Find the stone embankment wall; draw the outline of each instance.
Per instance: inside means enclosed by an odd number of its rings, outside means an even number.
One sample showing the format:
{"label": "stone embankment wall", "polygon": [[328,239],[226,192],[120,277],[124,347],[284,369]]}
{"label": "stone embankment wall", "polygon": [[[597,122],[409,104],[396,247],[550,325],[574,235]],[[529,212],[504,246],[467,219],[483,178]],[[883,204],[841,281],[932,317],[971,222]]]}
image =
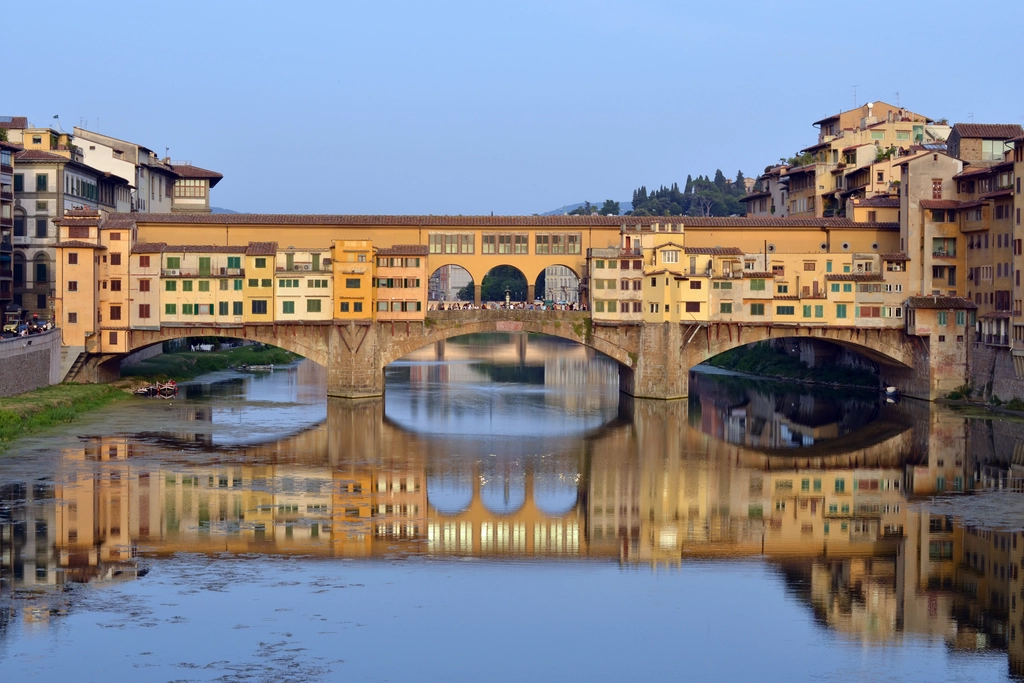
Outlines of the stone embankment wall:
{"label": "stone embankment wall", "polygon": [[975,395],[986,400],[995,395],[1005,402],[1015,398],[1024,398],[1024,380],[1017,378],[1010,350],[1006,348],[989,346],[981,343],[973,343],[970,350],[969,373],[969,384],[975,389]]}
{"label": "stone embankment wall", "polygon": [[0,397],[6,397],[58,383],[62,380],[60,376],[61,352],[61,332],[55,329],[44,333],[4,340],[0,340]]}

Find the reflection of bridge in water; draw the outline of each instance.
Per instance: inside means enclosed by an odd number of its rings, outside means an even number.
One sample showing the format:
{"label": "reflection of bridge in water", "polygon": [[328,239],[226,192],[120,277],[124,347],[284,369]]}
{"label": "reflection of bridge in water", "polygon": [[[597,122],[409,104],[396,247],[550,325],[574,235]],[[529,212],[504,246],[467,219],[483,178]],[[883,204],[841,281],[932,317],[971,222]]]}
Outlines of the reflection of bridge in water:
{"label": "reflection of bridge in water", "polygon": [[[329,403],[328,422],[277,442],[236,449],[215,449],[206,442],[124,436],[95,439],[65,452],[55,487],[40,484],[5,488],[2,497],[26,502],[5,506],[1,521],[5,586],[24,587],[70,580],[103,580],[130,574],[136,557],[189,552],[357,557],[432,556],[603,558],[628,564],[674,566],[693,558],[767,555],[824,623],[855,638],[888,642],[907,631],[944,637],[954,648],[976,643],[1013,649],[1005,599],[1021,589],[1015,573],[994,576],[977,568],[1013,565],[1013,535],[978,531],[908,507],[908,496],[935,491],[943,480],[970,489],[977,466],[964,450],[965,420],[926,404],[914,428],[843,454],[803,459],[718,440],[708,414],[729,415],[710,399],[694,420],[694,402],[624,402],[618,419],[579,438],[507,441],[476,437],[438,439],[401,429],[384,417],[382,401]],[[869,448],[878,455],[873,462],[863,460]]]}

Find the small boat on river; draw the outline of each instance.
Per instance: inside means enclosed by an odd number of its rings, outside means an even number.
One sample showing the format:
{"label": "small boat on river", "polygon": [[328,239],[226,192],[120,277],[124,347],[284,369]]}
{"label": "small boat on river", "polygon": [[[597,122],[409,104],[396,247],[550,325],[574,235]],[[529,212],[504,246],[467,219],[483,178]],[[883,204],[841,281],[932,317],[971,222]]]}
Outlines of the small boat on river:
{"label": "small boat on river", "polygon": [[237,369],[244,372],[273,372],[274,368],[273,364],[252,365],[242,364]]}
{"label": "small boat on river", "polygon": [[173,379],[165,383],[156,383],[137,388],[133,393],[139,396],[151,397],[172,398],[176,397],[178,393],[178,388],[177,384]]}

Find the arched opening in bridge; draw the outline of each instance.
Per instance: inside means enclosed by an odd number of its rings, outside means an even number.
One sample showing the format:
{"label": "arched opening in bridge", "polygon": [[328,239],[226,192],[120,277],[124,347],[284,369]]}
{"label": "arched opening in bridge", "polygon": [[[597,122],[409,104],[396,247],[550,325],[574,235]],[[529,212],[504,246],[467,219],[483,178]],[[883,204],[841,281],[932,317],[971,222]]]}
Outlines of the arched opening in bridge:
{"label": "arched opening in bridge", "polygon": [[749,374],[801,381],[805,380],[866,388],[876,390],[886,379],[887,371],[896,372],[900,364],[865,346],[853,345],[842,345],[815,338],[794,336],[775,338],[736,346],[706,360],[702,365]]}
{"label": "arched opening in bridge", "polygon": [[485,274],[482,280],[480,292],[479,303],[486,304],[503,304],[507,301],[514,303],[526,302],[528,294],[528,285],[526,277],[518,268],[508,265],[499,265],[494,267]]}
{"label": "arched opening in bridge", "polygon": [[[435,305],[440,302],[473,301],[473,279],[468,270],[459,265],[451,264],[438,267],[428,278],[428,306]],[[468,298],[460,299],[460,293],[466,294]]]}
{"label": "arched opening in bridge", "polygon": [[582,303],[584,295],[580,287],[580,278],[572,268],[564,265],[553,265],[545,268],[537,277],[534,288],[535,294],[534,298],[549,303],[572,305]]}
{"label": "arched opening in bridge", "polygon": [[311,359],[307,372],[324,374],[326,358],[316,356],[315,341],[298,335],[272,334],[260,328],[247,336],[246,328],[239,328],[238,336],[227,335],[221,328],[216,335],[181,336],[182,328],[162,328],[147,330],[133,330],[127,333],[127,353],[82,354],[80,363],[73,357],[69,357],[63,370],[66,374],[65,381],[88,382],[108,382],[123,376],[167,378],[193,377],[211,372],[233,368],[248,370],[255,367],[265,371],[270,366],[281,367],[292,363],[298,358]]}
{"label": "arched opening in bridge", "polygon": [[817,338],[785,337],[734,347],[692,368],[689,380],[689,423],[694,427],[722,441],[767,453],[782,453],[798,457],[818,457],[838,448],[870,448],[905,433],[912,424],[901,407],[889,405],[879,389],[886,379],[911,370],[879,351],[854,345],[834,344]]}
{"label": "arched opening in bridge", "polygon": [[[619,404],[618,361],[571,338],[570,324],[553,329],[565,332],[562,339],[553,334],[532,334],[525,330],[504,333],[494,321],[487,326],[479,325],[480,332],[438,339],[394,360],[385,367],[385,412],[396,424],[416,432],[468,436],[525,438],[577,434],[601,427],[617,417]],[[501,454],[500,445],[489,444],[490,453]],[[462,316],[462,310],[441,315]],[[478,311],[479,315],[498,312]],[[551,315],[566,313],[552,310]]]}

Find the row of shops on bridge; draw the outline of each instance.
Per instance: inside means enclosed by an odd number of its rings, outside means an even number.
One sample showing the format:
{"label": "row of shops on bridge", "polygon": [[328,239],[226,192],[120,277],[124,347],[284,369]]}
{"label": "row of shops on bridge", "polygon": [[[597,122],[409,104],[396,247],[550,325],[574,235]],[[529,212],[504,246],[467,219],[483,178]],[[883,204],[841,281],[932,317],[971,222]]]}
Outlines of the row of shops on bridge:
{"label": "row of shops on bridge", "polygon": [[[381,245],[370,239],[334,239],[321,247],[283,247],[277,242],[250,242],[238,245],[193,244],[177,245],[140,239],[134,221],[74,210],[59,220],[56,315],[63,330],[63,344],[92,353],[125,353],[131,350],[127,332],[172,326],[335,323],[375,321],[423,321],[428,312],[427,287],[434,259],[427,244]],[[754,251],[750,230],[701,231],[699,242],[717,239],[730,246],[689,246],[683,226],[651,219],[622,226],[604,247],[589,246],[569,266],[579,270],[582,303],[597,324],[678,323],[901,329],[951,348],[964,343],[975,306],[970,300],[953,296],[918,296],[908,279],[906,254],[884,251],[879,231],[861,230],[825,237],[812,251],[798,232],[774,232]],[[216,242],[215,229],[209,228],[211,242]]]}

